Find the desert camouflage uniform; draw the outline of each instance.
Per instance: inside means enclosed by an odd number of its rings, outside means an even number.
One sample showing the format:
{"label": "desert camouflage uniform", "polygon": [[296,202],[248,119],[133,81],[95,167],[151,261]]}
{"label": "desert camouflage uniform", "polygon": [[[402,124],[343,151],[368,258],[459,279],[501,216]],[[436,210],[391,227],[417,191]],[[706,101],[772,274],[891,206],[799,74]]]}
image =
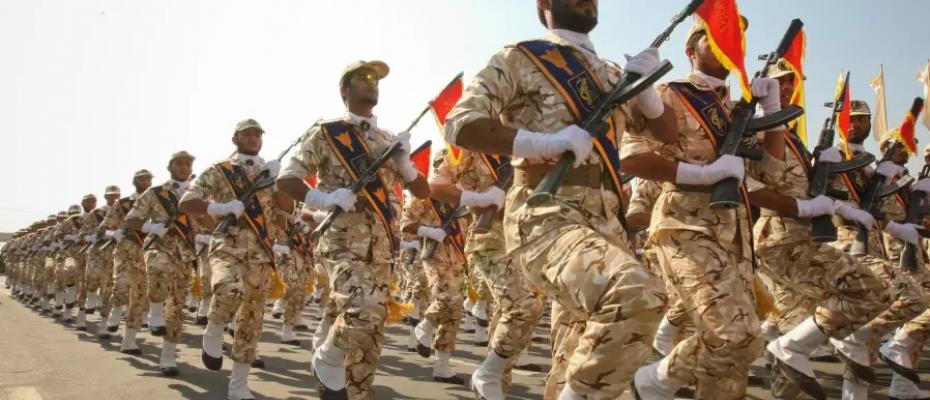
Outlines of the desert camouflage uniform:
{"label": "desert camouflage uniform", "polygon": [[286,287],[282,299],[284,306],[283,324],[293,326],[297,321],[298,317],[303,309],[307,295],[307,289],[308,283],[312,283],[312,276],[314,259],[309,249],[309,243],[299,245],[295,243],[290,249],[290,254],[276,254],[278,271]]}
{"label": "desert camouflage uniform", "polygon": [[[100,229],[100,225],[106,213],[106,207],[100,207],[92,211],[84,214],[80,233],[81,247],[88,246],[84,254],[86,258],[86,267],[83,279],[83,287],[79,294],[78,302],[80,307],[85,307],[85,302],[88,294],[99,291],[104,292],[111,274],[112,262],[112,258],[103,252],[97,249],[97,245],[102,237],[102,232]],[[97,235],[97,241],[93,243],[88,242],[85,237],[90,235]],[[96,307],[97,303],[92,306]]]}
{"label": "desert camouflage uniform", "polygon": [[[236,223],[231,225],[226,236],[213,235],[209,244],[208,263],[212,271],[211,282],[212,296],[208,318],[211,323],[224,325],[235,320],[235,329],[231,358],[237,363],[250,364],[256,359],[265,307],[265,297],[269,287],[274,260],[270,247],[266,246],[245,220],[244,214]],[[221,203],[236,200],[236,196],[219,166],[215,164],[197,176],[185,194],[181,198],[180,202],[196,199]],[[274,216],[277,209],[272,199],[273,188],[266,188],[255,194],[262,209],[268,236],[272,239],[281,235],[281,227]],[[264,167],[263,160],[250,167],[236,158],[226,160],[245,169],[250,180],[255,179]]]}
{"label": "desert camouflage uniform", "polygon": [[111,310],[126,306],[126,328],[137,330],[142,327],[142,316],[148,309],[148,303],[146,299],[146,282],[145,267],[143,259],[141,237],[128,229],[125,225],[125,217],[127,212],[118,204],[123,201],[137,201],[139,194],[134,193],[127,198],[121,199],[108,210],[103,225],[109,230],[124,229],[124,237],[113,246],[114,269],[113,274],[113,289],[110,302]]}
{"label": "desert camouflage uniform", "polygon": [[[696,384],[697,398],[733,399],[745,396],[749,365],[760,353],[762,345],[753,289],[752,255],[749,217],[747,209],[741,205],[732,209],[710,209],[708,189],[694,189],[666,182],[653,210],[651,224],[651,240],[654,244],[661,270],[679,296],[695,325],[696,333],[678,344],[667,357],[668,375],[681,383]],[[718,157],[716,147],[698,121],[672,89],[664,83],[656,88],[664,103],[676,114],[679,132],[676,142],[661,145],[655,152],[666,159],[701,165],[711,163]],[[623,156],[640,153],[642,147],[651,146],[636,135],[624,143]],[[711,90],[698,75],[691,73],[684,81],[699,90]],[[716,93],[723,99],[728,99],[725,87]],[[733,105],[725,102],[724,107],[728,109]],[[748,185],[757,184],[748,179]]]}
{"label": "desert camouflage uniform", "polygon": [[[465,269],[464,260],[453,248],[447,239],[445,243],[438,246],[432,257],[421,261],[429,287],[429,305],[422,313],[422,318],[429,321],[435,329],[435,333],[432,348],[436,351],[451,353],[455,350],[456,335],[463,316],[461,301],[464,295],[465,279]],[[416,228],[420,226],[439,227],[441,222],[432,210],[427,200],[414,199],[404,210],[400,225],[403,230],[407,230],[411,227]]]}
{"label": "desert camouflage uniform", "polygon": [[[79,233],[81,226],[82,214],[77,214],[72,214],[64,221],[58,224],[56,231],[56,236],[63,243],[64,247],[58,250],[55,260],[56,269],[56,292],[62,292],[69,288],[74,288],[76,295],[83,276],[84,263],[85,264],[83,255],[78,253],[81,241],[79,237]],[[76,303],[76,298],[74,299],[67,299],[65,306],[70,309],[74,307]],[[65,235],[73,235],[78,238],[75,241],[65,239]]]}
{"label": "desert camouflage uniform", "polygon": [[[626,390],[634,372],[650,353],[652,337],[665,304],[665,297],[657,277],[642,268],[630,251],[617,216],[621,209],[620,199],[605,180],[600,187],[562,186],[552,202],[534,209],[523,204],[533,188],[529,183],[516,180],[508,193],[503,230],[510,259],[524,271],[531,285],[539,288],[560,307],[553,307],[553,319],[574,321],[559,347],[564,346],[567,363],[564,379],[575,392],[591,399],[615,399]],[[479,72],[447,119],[445,132],[447,141],[453,143],[462,127],[476,120],[487,118],[499,119],[510,128],[523,128],[538,132],[555,132],[575,122],[565,100],[532,62],[518,49],[509,45],[491,58],[488,65]],[[614,65],[591,56],[587,60],[594,73],[608,88],[616,84],[620,71]],[[593,152],[584,163],[589,168],[599,168],[603,161]],[[512,161],[517,171],[530,166],[530,160],[516,159]],[[567,41],[549,32],[545,39],[570,47]],[[619,132],[623,131],[624,111],[614,115]],[[580,51],[571,47],[577,57],[585,57]]]}
{"label": "desert camouflage uniform", "polygon": [[[165,303],[165,341],[178,344],[183,330],[184,310],[195,257],[193,244],[179,234],[168,212],[162,205],[156,193],[158,189],[172,191],[178,200],[183,193],[178,189],[172,187],[172,182],[168,181],[159,187],[155,186],[145,191],[136,201],[133,207],[126,216],[126,219],[137,218],[144,222],[161,223],[169,230],[162,238],[150,238],[154,243],[143,255],[148,280],[147,295],[149,303]],[[196,233],[196,224],[191,220],[191,226]]]}
{"label": "desert camouflage uniform", "polygon": [[[337,316],[329,333],[336,347],[347,351],[347,387],[349,399],[367,399],[373,396],[371,389],[383,345],[388,291],[392,279],[393,245],[390,241],[392,236],[370,208],[363,196],[359,196],[355,211],[342,213],[320,239],[316,253],[322,259],[330,279],[332,310]],[[337,158],[324,137],[320,123],[311,127],[289,163],[282,171],[278,178],[303,178],[317,175],[320,191],[330,191],[351,186],[353,180]],[[348,113],[342,118],[350,124],[356,125],[361,137],[368,145],[373,158],[385,149],[394,141],[394,134],[377,127],[371,127],[363,132]],[[393,173],[383,173],[388,169],[394,170],[390,160],[381,175],[389,192],[398,177]],[[397,199],[391,194],[389,201],[397,204]]]}

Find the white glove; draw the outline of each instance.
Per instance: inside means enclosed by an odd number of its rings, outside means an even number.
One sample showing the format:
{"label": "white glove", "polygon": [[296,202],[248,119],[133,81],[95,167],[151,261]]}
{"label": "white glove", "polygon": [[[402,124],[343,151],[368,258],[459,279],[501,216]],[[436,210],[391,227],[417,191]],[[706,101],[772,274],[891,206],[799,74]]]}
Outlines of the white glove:
{"label": "white glove", "polygon": [[860,209],[850,206],[841,201],[834,201],[835,209],[835,213],[850,221],[858,223],[862,225],[868,229],[872,229],[876,223],[875,218],[869,213]]}
{"label": "white glove", "polygon": [[745,171],[744,160],[740,157],[729,155],[723,155],[711,164],[702,166],[687,163],[679,161],[676,176],[676,183],[680,184],[705,186],[713,184],[726,178],[735,178],[740,181],[744,179]]}
{"label": "white glove", "polygon": [[912,190],[926,193],[930,193],[930,178],[924,178],[922,179],[921,179],[912,186]]}
{"label": "white glove", "polygon": [[885,230],[893,236],[905,242],[916,246],[920,246],[920,235],[916,229],[921,227],[919,225],[907,223],[902,224],[892,221],[885,226]]}
{"label": "white glove", "polygon": [[87,243],[96,243],[97,241],[97,235],[95,234],[89,234],[84,236],[84,241]]}
{"label": "white glove", "polygon": [[117,230],[107,231],[106,236],[111,239],[118,241],[122,240],[122,239],[124,235],[124,230],[122,229],[115,229]]}
{"label": "white glove", "polygon": [[886,178],[884,183],[888,184],[896,177],[904,173],[905,169],[904,167],[896,164],[891,161],[882,161],[878,166],[875,171],[875,173],[879,174]]}
{"label": "white glove", "polygon": [[796,199],[797,203],[798,215],[799,218],[807,218],[826,215],[833,215],[835,211],[834,200],[825,196],[821,195],[812,199],[806,200]]}
{"label": "white glove", "polygon": [[403,249],[418,250],[419,248],[419,242],[415,241],[402,241],[404,240],[400,241],[400,248]]}
{"label": "white glove", "polygon": [[196,234],[194,240],[196,244],[204,245],[208,245],[210,243],[211,237],[210,235],[202,234]]}
{"label": "white glove", "polygon": [[472,207],[483,207],[496,206],[499,210],[503,207],[505,200],[505,192],[501,189],[495,186],[483,192],[462,191],[459,203],[463,206]]}
{"label": "white glove", "polygon": [[312,213],[312,217],[317,224],[321,223],[326,219],[329,214],[327,211],[317,210]]}
{"label": "white glove", "polygon": [[331,192],[325,192],[315,189],[310,189],[305,196],[304,202],[311,208],[321,210],[331,210],[337,205],[345,211],[354,211],[357,197],[353,192],[345,188],[339,188]]}
{"label": "white glove", "polygon": [[553,134],[546,134],[520,129],[514,139],[512,152],[514,157],[548,161],[556,161],[565,151],[571,151],[575,156],[574,168],[580,166],[588,157],[593,147],[592,137],[588,132],[576,125],[570,125]]}
{"label": "white glove", "polygon": [[289,255],[290,253],[290,248],[284,245],[276,244],[272,247],[273,252],[280,255]]}
{"label": "white glove", "polygon": [[443,229],[425,226],[420,226],[417,231],[417,235],[419,236],[428,238],[440,243],[443,242],[447,235]]}
{"label": "white glove", "polygon": [[74,242],[77,242],[78,240],[78,235],[74,234],[67,234],[63,236],[64,241]]}
{"label": "white glove", "polygon": [[762,109],[763,115],[767,115],[781,110],[780,93],[779,83],[777,79],[760,77],[753,80],[751,84],[751,89],[752,95],[758,99],[758,103]]}
{"label": "white glove", "polygon": [[237,218],[241,216],[244,211],[244,204],[238,200],[231,200],[231,201],[219,203],[215,202],[209,204],[207,208],[207,213],[213,216],[220,217],[224,217],[227,215],[233,215]]}
{"label": "white glove", "polygon": [[281,167],[281,163],[276,158],[267,162],[264,166],[264,170],[268,170],[268,177],[273,178],[277,177],[280,171]]}
{"label": "white glove", "polygon": [[168,232],[168,228],[164,224],[160,223],[153,223],[144,223],[142,227],[142,232],[157,235],[158,237],[162,237]]}
{"label": "white glove", "polygon": [[410,138],[411,136],[409,132],[404,131],[399,133],[395,137],[395,143],[399,142],[401,146],[398,150],[393,153],[391,157],[397,171],[401,176],[406,184],[416,179],[419,174],[418,172],[410,160],[411,152]]}
{"label": "white glove", "polygon": [[304,222],[300,220],[299,220],[295,222],[294,223],[296,231],[306,234],[310,232],[310,227]]}
{"label": "white glove", "polygon": [[[635,56],[625,55],[627,62],[624,68],[626,71],[644,75],[652,71],[659,66],[661,62],[657,48],[651,47],[644,50]],[[640,109],[648,119],[654,119],[659,117],[664,111],[664,105],[658,95],[652,87],[648,87],[636,96],[636,100]]]}
{"label": "white glove", "polygon": [[820,162],[833,163],[838,163],[843,160],[843,156],[839,149],[835,147],[831,147],[821,151],[817,159],[819,163]]}

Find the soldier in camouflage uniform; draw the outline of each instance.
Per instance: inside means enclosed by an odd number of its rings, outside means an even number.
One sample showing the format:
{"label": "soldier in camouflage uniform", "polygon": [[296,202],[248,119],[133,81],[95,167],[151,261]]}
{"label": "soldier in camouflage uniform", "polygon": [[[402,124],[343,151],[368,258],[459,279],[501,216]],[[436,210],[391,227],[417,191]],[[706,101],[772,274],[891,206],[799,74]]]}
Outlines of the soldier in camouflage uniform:
{"label": "soldier in camouflage uniform", "polygon": [[464,296],[465,277],[464,254],[458,252],[464,249],[455,249],[456,244],[452,242],[455,238],[447,238],[447,231],[442,228],[439,212],[446,213],[452,212],[452,207],[447,207],[434,209],[430,202],[439,203],[432,199],[412,200],[404,210],[400,226],[402,231],[409,234],[416,234],[424,244],[433,241],[439,243],[431,258],[421,253],[421,263],[429,285],[429,305],[422,313],[422,319],[414,329],[417,340],[417,350],[422,357],[429,357],[432,349],[434,353],[433,376],[434,381],[452,384],[464,384],[464,380],[456,376],[449,363],[451,354],[455,349],[456,336],[463,315],[460,301]]}
{"label": "soldier in camouflage uniform", "polygon": [[[540,288],[553,302],[553,321],[564,320],[572,322],[553,345],[568,359],[564,376],[551,378],[566,383],[557,391],[560,399],[615,399],[625,391],[636,368],[649,354],[652,337],[666,301],[657,276],[643,269],[631,252],[618,216],[622,212],[616,146],[631,121],[649,127],[657,137],[670,138],[674,132],[672,118],[651,88],[610,116],[611,129],[594,152],[592,136],[576,124],[582,117],[577,107],[593,107],[590,90],[609,91],[617,82],[621,71],[612,63],[598,57],[587,34],[597,24],[597,3],[568,1],[537,2],[539,18],[549,30],[542,41],[523,42],[497,52],[475,78],[447,118],[445,130],[446,141],[476,152],[513,156],[514,182],[507,195],[503,229],[507,250],[515,267],[521,268],[531,286]],[[524,202],[555,160],[566,151],[574,153],[576,162],[553,199],[533,208]],[[626,68],[639,73],[649,72],[659,64],[657,52],[651,49],[632,57]],[[554,76],[584,74],[583,92],[571,92],[565,89],[567,82]],[[494,372],[503,369],[498,361]]]}
{"label": "soldier in camouflage uniform", "polygon": [[281,343],[286,344],[301,346],[294,333],[294,329],[305,303],[308,283],[312,283],[313,257],[308,239],[309,226],[299,219],[294,222],[288,222],[288,230],[295,230],[289,247],[285,240],[275,246],[278,271],[286,287],[285,291],[281,298],[276,301],[272,312],[275,318],[283,318],[281,336]]}
{"label": "soldier in camouflage uniform", "polygon": [[[415,331],[415,327],[420,323],[422,311],[426,310],[429,304],[429,284],[419,257],[420,243],[416,234],[407,233],[402,231],[400,245],[400,262],[403,268],[404,276],[402,290],[404,302],[412,304],[414,309],[405,319],[410,328],[407,345],[407,351],[412,352],[417,352],[418,344]],[[405,212],[415,202],[410,202],[405,205]]]}
{"label": "soldier in camouflage uniform", "polygon": [[232,139],[237,151],[232,157],[213,165],[198,176],[181,199],[179,210],[195,218],[222,219],[233,216],[236,222],[231,224],[226,234],[214,234],[209,245],[209,264],[212,269],[212,297],[207,325],[203,334],[202,360],[208,369],[219,370],[222,366],[223,327],[235,319],[234,341],[230,354],[234,362],[228,388],[228,398],[232,400],[253,399],[248,384],[249,371],[257,355],[257,346],[260,336],[266,295],[274,262],[273,240],[282,236],[284,227],[275,216],[280,209],[287,210],[293,209],[293,204],[271,186],[258,191],[243,202],[238,199],[256,179],[274,180],[281,166],[277,160],[265,161],[257,155],[262,146],[264,131],[255,119],[245,119],[236,125]]}
{"label": "soldier in camouflage uniform", "polygon": [[110,339],[110,334],[117,331],[125,310],[126,322],[120,351],[129,354],[142,354],[135,340],[135,336],[143,324],[143,315],[147,310],[145,269],[142,251],[142,237],[136,232],[126,230],[125,217],[141,194],[151,186],[152,173],[144,169],[136,172],[133,177],[134,194],[120,199],[108,209],[101,227],[106,230],[107,243],[102,250],[108,251],[111,247],[114,260],[113,277],[113,289],[110,303],[111,307],[106,322],[106,331],[98,330],[98,338],[105,340]]}
{"label": "soldier in camouflage uniform", "polygon": [[[723,122],[733,105],[724,81],[729,73],[712,53],[702,21],[697,20],[686,36],[685,52],[692,64],[692,70],[685,79],[660,85],[658,89],[660,100],[675,114],[678,134],[674,140],[664,141],[654,152],[644,151],[655,145],[641,139],[642,135],[632,137],[624,143],[624,168],[636,176],[662,182],[663,190],[653,210],[650,235],[661,271],[683,304],[695,326],[695,334],[678,343],[665,358],[636,371],[634,386],[640,398],[671,399],[679,387],[696,384],[696,398],[737,399],[745,396],[749,365],[759,355],[763,342],[760,337],[753,287],[751,236],[748,210],[743,204],[721,209],[711,208],[709,191],[714,184],[728,177],[743,181],[745,170],[742,158],[726,155],[718,157],[717,144],[726,130]],[[777,93],[772,93],[759,100],[767,114],[776,111]],[[707,101],[707,112],[696,113],[693,102]],[[759,184],[749,178],[746,185]],[[631,131],[642,131],[633,125]]]}
{"label": "soldier in camouflage uniform", "polygon": [[96,196],[92,194],[86,194],[82,200],[82,206],[84,213],[81,218],[78,234],[78,240],[74,253],[74,257],[80,264],[77,300],[79,310],[77,316],[75,326],[78,331],[86,331],[86,315],[95,313],[96,306],[96,299],[88,309],[87,284],[88,272],[90,268],[90,260],[89,254],[90,248],[94,246],[88,239],[96,239],[93,237],[88,238],[91,232],[96,232],[99,224],[105,214],[102,208],[98,209]]}
{"label": "soldier in camouflage uniform", "polygon": [[84,306],[87,313],[91,314],[99,309],[101,318],[106,319],[110,309],[110,294],[112,293],[113,259],[111,252],[100,250],[97,245],[104,239],[105,230],[101,226],[108,210],[115,205],[120,196],[120,190],[118,186],[106,186],[104,196],[106,204],[85,215],[85,219],[82,223],[82,238],[85,243],[86,249],[87,266],[84,279],[84,296],[86,300]]}
{"label": "soldier in camouflage uniform", "polygon": [[[389,66],[379,61],[351,63],[344,71],[339,82],[341,95],[348,111],[343,118],[318,123],[311,127],[277,184],[295,199],[302,200],[310,209],[331,210],[338,207],[343,211],[319,240],[319,247],[315,253],[324,260],[332,289],[333,312],[336,317],[326,339],[316,350],[310,364],[319,381],[321,399],[366,399],[374,397],[371,388],[382,349],[388,290],[391,279],[391,265],[395,257],[396,224],[392,210],[398,210],[397,200],[390,189],[399,178],[417,198],[428,197],[428,184],[410,163],[409,133],[403,132],[396,136],[379,127],[372,111],[378,100],[378,82],[389,74]],[[347,189],[355,179],[349,172],[350,165],[358,174],[363,168],[353,162],[365,151],[372,158],[384,151],[395,141],[401,142],[401,150],[394,153],[379,175],[377,192],[366,196],[359,196]],[[316,177],[319,187],[311,189],[303,180],[312,176]],[[359,156],[349,156],[343,152],[356,152]]]}
{"label": "soldier in camouflage uniform", "polygon": [[84,259],[78,253],[80,241],[79,232],[81,228],[80,224],[82,219],[82,207],[78,205],[69,206],[68,217],[57,225],[55,235],[60,244],[55,257],[55,279],[56,301],[64,305],[61,318],[64,323],[71,323],[74,319],[72,312],[77,303],[77,295],[83,270]]}
{"label": "soldier in camouflage uniform", "polygon": [[130,229],[149,235],[143,250],[148,282],[147,291],[150,311],[149,328],[153,336],[164,336],[164,340],[159,365],[161,373],[166,376],[177,376],[176,347],[180,341],[183,328],[184,307],[194,259],[194,239],[196,224],[189,216],[177,210],[178,201],[190,185],[190,178],[194,157],[185,151],[179,151],[170,157],[167,169],[171,178],[164,183],[146,190],[137,200],[125,218],[125,224]]}
{"label": "soldier in camouflage uniform", "polygon": [[494,216],[487,232],[476,232],[473,224],[469,232],[465,248],[469,268],[475,270],[484,279],[476,284],[488,286],[497,307],[493,314],[497,317],[487,356],[472,378],[473,386],[478,393],[488,399],[503,398],[504,381],[509,381],[509,375],[519,353],[527,347],[541,315],[543,306],[542,299],[533,292],[519,267],[506,254],[504,243],[502,214],[494,210],[504,210],[504,192],[496,186],[496,171],[492,171],[482,155],[471,151],[461,150],[457,161],[445,150],[437,155],[434,164],[434,173],[430,176],[431,191],[434,197],[470,207],[476,217],[491,208]]}

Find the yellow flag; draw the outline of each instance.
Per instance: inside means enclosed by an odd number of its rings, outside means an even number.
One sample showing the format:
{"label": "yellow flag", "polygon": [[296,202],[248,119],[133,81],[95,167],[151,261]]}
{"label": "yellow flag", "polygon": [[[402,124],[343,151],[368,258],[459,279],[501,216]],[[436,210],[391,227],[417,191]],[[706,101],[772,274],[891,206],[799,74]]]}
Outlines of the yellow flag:
{"label": "yellow flag", "polygon": [[873,138],[880,142],[888,132],[887,112],[883,66],[881,64],[879,75],[874,78],[870,83],[870,85],[876,94],[876,110],[874,116],[874,125],[872,131]]}

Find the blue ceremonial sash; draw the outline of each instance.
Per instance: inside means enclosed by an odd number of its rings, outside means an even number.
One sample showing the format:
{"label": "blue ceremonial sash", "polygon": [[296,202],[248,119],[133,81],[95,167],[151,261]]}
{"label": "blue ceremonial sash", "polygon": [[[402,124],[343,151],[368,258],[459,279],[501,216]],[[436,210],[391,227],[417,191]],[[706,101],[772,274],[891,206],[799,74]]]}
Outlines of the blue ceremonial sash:
{"label": "blue ceremonial sash", "polygon": [[179,212],[178,207],[179,200],[170,189],[160,187],[156,189],[152,188],[153,192],[166,213],[170,216],[175,215],[176,217],[171,223],[172,227],[188,244],[193,250],[194,242],[195,233],[191,224],[190,218],[187,214]]}
{"label": "blue ceremonial sash", "polygon": [[[259,238],[262,245],[268,254],[273,258],[272,243],[268,233],[265,216],[261,205],[258,199],[257,193],[253,193],[244,203],[245,208],[243,216],[248,225]],[[248,176],[246,169],[229,161],[225,161],[214,165],[222,173],[237,199],[241,197],[248,189],[251,184],[251,180]]]}

